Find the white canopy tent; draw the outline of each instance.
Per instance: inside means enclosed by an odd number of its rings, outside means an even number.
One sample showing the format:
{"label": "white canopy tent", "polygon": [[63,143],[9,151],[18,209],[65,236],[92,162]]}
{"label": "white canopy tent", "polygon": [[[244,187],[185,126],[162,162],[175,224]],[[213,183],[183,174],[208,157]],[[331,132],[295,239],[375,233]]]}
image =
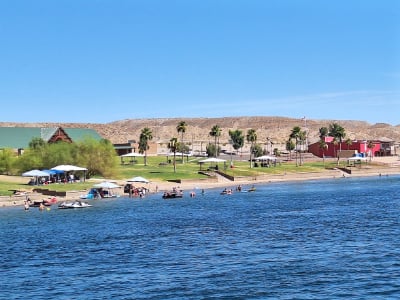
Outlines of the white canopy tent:
{"label": "white canopy tent", "polygon": [[88,170],[87,168],[71,165],[58,165],[58,166],[51,168],[51,170],[55,170],[67,172],[78,171],[83,171],[84,175],[84,182],[86,179],[86,171]]}
{"label": "white canopy tent", "polygon": [[272,156],[267,155],[263,155],[265,156],[261,156],[254,159],[256,160],[260,160],[259,161],[265,160],[263,161],[268,160],[274,161],[278,159],[277,158]]}
{"label": "white canopy tent", "polygon": [[148,181],[147,179],[140,176],[138,176],[127,180],[127,182],[138,182],[145,183],[149,183],[149,179]]}
{"label": "white canopy tent", "polygon": [[208,159],[200,160],[199,163],[211,163],[226,162],[226,160],[217,158],[206,158]]}
{"label": "white canopy tent", "polygon": [[56,170],[68,172],[71,171],[87,171],[87,168],[79,167],[80,166],[68,165],[59,165],[50,169],[52,170]]}
{"label": "white canopy tent", "polygon": [[106,181],[99,183],[94,185],[93,187],[98,188],[103,188],[107,189],[120,188],[120,186],[112,182]]}
{"label": "white canopy tent", "polygon": [[47,173],[46,172],[35,169],[36,170],[31,170],[23,173],[22,176],[27,177],[33,177],[35,180],[35,185],[38,185],[39,183],[38,178],[41,177],[49,177],[51,176]]}
{"label": "white canopy tent", "polygon": [[208,163],[215,164],[215,169],[218,169],[218,163],[219,163],[223,162],[225,165],[226,160],[217,158],[212,157],[214,158],[209,158],[202,160],[199,161],[200,167],[200,171],[201,169],[201,168],[204,163]]}
{"label": "white canopy tent", "polygon": [[256,161],[259,161],[262,167],[270,167],[271,163],[275,166],[276,166],[277,158],[273,156],[268,155],[265,155],[255,158]]}
{"label": "white canopy tent", "polygon": [[126,154],[120,155],[121,160],[121,164],[124,164],[124,158],[130,158],[130,162],[134,162],[133,158],[140,157],[144,157],[144,154],[139,153],[135,152],[130,152],[132,153],[128,153]]}

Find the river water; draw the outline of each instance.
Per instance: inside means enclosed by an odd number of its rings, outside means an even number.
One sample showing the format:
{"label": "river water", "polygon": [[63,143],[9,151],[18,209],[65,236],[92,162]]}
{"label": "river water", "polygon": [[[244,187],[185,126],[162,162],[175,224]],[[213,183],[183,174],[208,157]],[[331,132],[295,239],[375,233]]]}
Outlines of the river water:
{"label": "river water", "polygon": [[74,210],[59,210],[55,205],[51,210],[42,212],[32,208],[26,212],[20,207],[0,208],[0,268],[1,272],[0,299],[313,299],[400,299],[400,176],[370,178],[345,178],[315,181],[257,185],[257,191],[220,195],[220,190],[211,189],[190,199],[187,191],[183,199],[163,200],[160,194],[147,196],[143,199],[90,200],[94,207]]}

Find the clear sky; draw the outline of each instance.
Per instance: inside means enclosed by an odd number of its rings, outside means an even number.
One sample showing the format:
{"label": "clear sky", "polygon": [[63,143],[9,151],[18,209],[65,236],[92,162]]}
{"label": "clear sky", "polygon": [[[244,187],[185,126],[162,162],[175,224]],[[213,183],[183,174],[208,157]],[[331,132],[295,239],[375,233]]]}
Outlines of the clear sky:
{"label": "clear sky", "polygon": [[146,118],[250,116],[282,116],[307,119],[354,120],[400,124],[400,0],[341,0],[327,1],[305,0],[57,0],[1,0],[0,5],[0,122],[72,122],[105,123],[126,119]]}

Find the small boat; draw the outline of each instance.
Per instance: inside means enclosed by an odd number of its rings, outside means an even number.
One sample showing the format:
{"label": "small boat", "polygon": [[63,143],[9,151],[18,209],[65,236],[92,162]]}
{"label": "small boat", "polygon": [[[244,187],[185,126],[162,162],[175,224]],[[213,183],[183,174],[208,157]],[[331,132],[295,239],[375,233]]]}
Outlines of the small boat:
{"label": "small boat", "polygon": [[181,191],[167,191],[163,194],[162,198],[165,199],[182,198],[183,196],[183,192]]}
{"label": "small boat", "polygon": [[59,204],[58,207],[60,209],[66,209],[83,208],[92,207],[92,205],[86,202],[80,201],[81,200],[77,200],[72,202],[65,201]]}
{"label": "small boat", "polygon": [[252,192],[256,191],[256,189],[253,185],[251,188],[246,191],[248,192]]}
{"label": "small boat", "polygon": [[30,199],[28,202],[30,207],[40,207],[42,205],[46,206],[50,206],[57,203],[57,199],[54,197],[48,197],[50,198],[39,200],[34,200],[32,203]]}
{"label": "small boat", "polygon": [[219,194],[224,195],[231,195],[233,193],[232,189],[225,189]]}

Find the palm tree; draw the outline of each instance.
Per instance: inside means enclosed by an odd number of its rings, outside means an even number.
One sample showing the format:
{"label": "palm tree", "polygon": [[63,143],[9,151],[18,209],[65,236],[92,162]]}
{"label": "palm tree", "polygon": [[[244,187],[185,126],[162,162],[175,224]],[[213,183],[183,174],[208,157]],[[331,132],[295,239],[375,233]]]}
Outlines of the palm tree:
{"label": "palm tree", "polygon": [[298,145],[300,136],[301,128],[298,126],[294,126],[292,130],[289,137],[291,139],[295,139],[296,158],[296,166],[298,166],[298,157],[297,153],[299,152],[298,149]]}
{"label": "palm tree", "polygon": [[325,140],[325,137],[327,137],[329,133],[328,128],[326,127],[321,127],[319,130],[319,136],[320,140]]}
{"label": "palm tree", "polygon": [[291,154],[294,149],[295,149],[295,145],[291,139],[289,138],[286,142],[286,150],[290,151],[289,152],[289,160],[292,160],[292,154]]}
{"label": "palm tree", "polygon": [[325,141],[321,139],[319,142],[319,148],[322,149],[323,153],[323,164],[325,168],[325,151],[328,147],[328,145]]}
{"label": "palm tree", "polygon": [[214,125],[209,133],[210,136],[214,137],[215,141],[215,157],[217,157],[218,150],[217,145],[217,140],[221,135],[221,129],[218,125]]}
{"label": "palm tree", "polygon": [[348,138],[345,140],[345,144],[347,145],[347,149],[348,151],[353,142],[352,141],[350,138]]}
{"label": "palm tree", "polygon": [[144,163],[146,167],[147,165],[147,151],[149,148],[148,142],[153,139],[152,132],[149,128],[145,127],[147,128],[142,129],[139,140],[139,144],[138,149],[139,149],[139,153],[143,154],[144,152]]}
{"label": "palm tree", "polygon": [[307,137],[307,132],[305,131],[300,131],[298,135],[299,144],[302,145],[299,157],[300,159],[300,165],[303,165],[302,153],[304,150],[304,145],[306,141]]}
{"label": "palm tree", "polygon": [[184,164],[184,157],[183,144],[184,146],[183,139],[184,134],[186,131],[187,123],[184,121],[180,121],[176,127],[178,134],[181,133],[181,144],[182,160],[182,164]]}
{"label": "palm tree", "polygon": [[368,156],[370,156],[370,161],[372,160],[373,152],[370,150],[373,149],[375,145],[373,141],[370,140],[369,142],[368,140],[367,147],[369,150],[369,154],[372,154]]}
{"label": "palm tree", "polygon": [[250,152],[250,168],[252,168],[252,153],[255,149],[254,150],[254,146],[257,140],[257,135],[255,130],[254,129],[250,129],[247,131],[246,140],[251,143]]}
{"label": "palm tree", "polygon": [[[337,143],[339,143],[339,154],[341,151],[341,147],[342,141],[346,135],[345,130],[343,127],[336,123],[333,123],[329,125],[329,136],[332,136]],[[339,156],[337,153],[337,164],[339,165],[340,154]]]}
{"label": "palm tree", "polygon": [[176,152],[179,145],[178,146],[178,142],[177,138],[173,137],[174,138],[171,138],[168,144],[168,149],[172,152],[174,153],[173,165],[174,167],[174,173],[176,173]]}

